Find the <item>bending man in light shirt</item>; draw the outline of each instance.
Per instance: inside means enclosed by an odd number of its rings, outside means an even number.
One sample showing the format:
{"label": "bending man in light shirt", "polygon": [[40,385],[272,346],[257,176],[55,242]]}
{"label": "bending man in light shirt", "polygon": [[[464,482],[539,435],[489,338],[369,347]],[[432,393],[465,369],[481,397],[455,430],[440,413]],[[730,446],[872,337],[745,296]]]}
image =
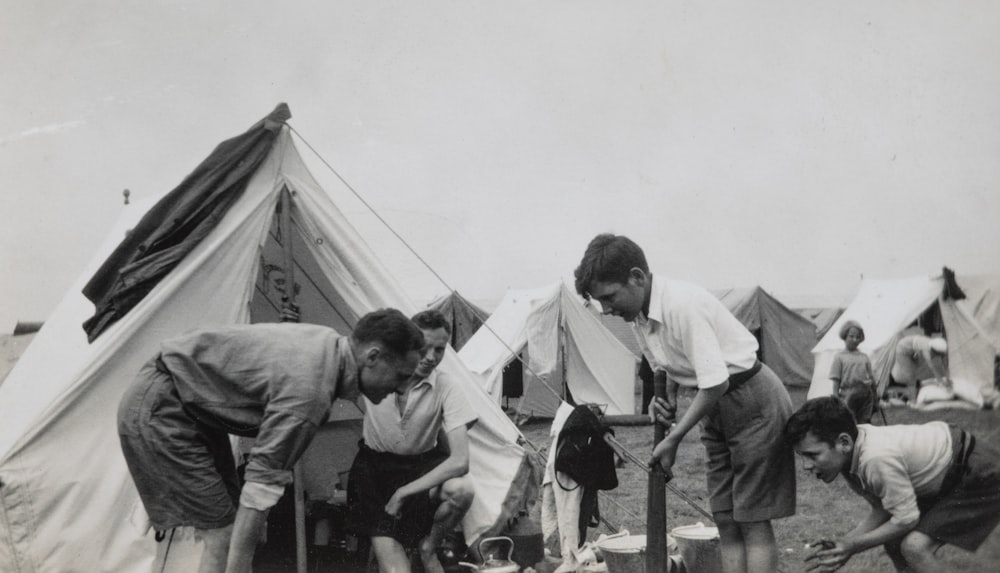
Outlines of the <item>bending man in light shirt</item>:
{"label": "bending man in light shirt", "polygon": [[348,530],[370,537],[381,573],[402,573],[411,571],[407,548],[417,547],[425,573],[444,572],[436,551],[445,534],[455,528],[471,506],[474,495],[472,484],[467,475],[469,463],[468,430],[478,419],[455,380],[436,368],[443,358],[450,339],[451,324],[437,310],[425,310],[414,316],[413,321],[422,331],[425,341],[420,361],[411,381],[394,399],[377,404],[366,404],[362,445],[352,467],[348,483]]}
{"label": "bending man in light shirt", "polygon": [[818,548],[806,558],[811,571],[836,571],[855,554],[882,544],[897,569],[919,573],[950,570],[937,554],[942,545],[948,544],[974,552],[1000,522],[1000,450],[960,429],[939,421],[916,425],[874,426],[856,423],[847,407],[833,396],[808,400],[789,420],[785,432],[787,441],[803,459],[805,469],[828,484],[842,475],[850,488],[868,501],[872,510],[854,529],[833,540],[821,540],[814,545]]}
{"label": "bending man in light shirt", "polygon": [[[650,274],[642,248],[626,237],[602,233],[591,241],[575,274],[577,293],[599,302],[605,314],[611,313],[631,322],[644,353],[658,375],[667,375],[668,400],[654,402],[650,410],[655,420],[670,427],[664,439],[655,446],[650,464],[659,463],[669,476],[682,438],[701,421],[701,439],[707,452],[707,480],[710,505],[720,535],[723,567],[727,573],[749,572],[772,573],[777,570],[778,550],[770,520],[795,514],[795,483],[794,454],[782,441],[782,429],[793,408],[789,396],[778,376],[757,360],[758,343],[751,333],[708,291],[695,285]],[[675,421],[677,384],[698,389],[689,408]]]}
{"label": "bending man in light shirt", "polygon": [[[175,527],[192,526],[206,545],[198,572],[250,572],[256,545],[262,535],[268,513],[292,480],[292,469],[326,419],[335,398],[356,398],[359,392],[375,403],[407,386],[417,364],[424,341],[420,330],[398,310],[386,309],[363,315],[350,336],[342,336],[330,328],[313,324],[265,323],[200,330],[163,342],[160,353],[144,366],[119,403],[118,428],[123,452],[141,499],[158,536]],[[244,487],[240,488],[228,435],[257,437],[247,459]]]}

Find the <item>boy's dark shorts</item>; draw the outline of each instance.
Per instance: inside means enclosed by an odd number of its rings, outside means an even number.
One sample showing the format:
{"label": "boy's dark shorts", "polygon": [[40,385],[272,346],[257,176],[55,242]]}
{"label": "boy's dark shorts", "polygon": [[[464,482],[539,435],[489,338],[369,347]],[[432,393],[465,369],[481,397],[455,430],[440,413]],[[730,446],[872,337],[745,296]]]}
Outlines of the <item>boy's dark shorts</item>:
{"label": "boy's dark shorts", "polygon": [[404,501],[399,519],[386,513],[384,507],[398,488],[419,478],[444,461],[448,457],[444,451],[437,449],[415,456],[408,456],[374,451],[362,443],[352,466],[348,481],[348,509],[346,528],[356,534],[371,537],[392,537],[406,547],[415,547],[420,540],[428,534],[433,523],[433,516],[439,502],[425,492],[409,497]]}
{"label": "boy's dark shorts", "polygon": [[[954,460],[950,470],[954,475],[953,479],[945,478],[944,491],[933,500],[917,499],[922,516],[915,529],[941,541],[974,552],[990,534],[1000,521],[1000,450],[991,444],[972,438],[971,434],[966,434],[966,443],[961,442],[961,430],[953,428],[953,447],[955,452],[961,452],[963,444],[966,449],[961,460]],[[969,452],[970,441],[972,446]]]}

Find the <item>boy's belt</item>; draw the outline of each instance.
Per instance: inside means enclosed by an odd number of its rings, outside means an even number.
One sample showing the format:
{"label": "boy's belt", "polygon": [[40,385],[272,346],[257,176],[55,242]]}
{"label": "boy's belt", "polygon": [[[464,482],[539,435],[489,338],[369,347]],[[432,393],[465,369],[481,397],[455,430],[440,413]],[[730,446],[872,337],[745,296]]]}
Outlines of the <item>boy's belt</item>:
{"label": "boy's belt", "polygon": [[762,363],[758,359],[750,369],[729,376],[729,385],[726,393],[731,392],[755,376],[762,369]]}
{"label": "boy's belt", "polygon": [[975,444],[975,437],[968,432],[952,426],[953,440],[953,455],[951,463],[946,472],[939,491],[939,495],[945,495],[958,485],[968,466],[968,459],[972,454]]}

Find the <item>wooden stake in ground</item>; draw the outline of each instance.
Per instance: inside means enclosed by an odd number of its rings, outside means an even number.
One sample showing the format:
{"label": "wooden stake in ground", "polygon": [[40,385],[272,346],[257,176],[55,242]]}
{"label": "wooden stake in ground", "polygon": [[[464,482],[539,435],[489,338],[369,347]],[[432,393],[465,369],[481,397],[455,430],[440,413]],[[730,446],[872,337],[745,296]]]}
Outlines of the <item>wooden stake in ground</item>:
{"label": "wooden stake in ground", "polygon": [[[665,474],[659,463],[651,465],[648,481],[646,542],[646,555],[645,570],[649,573],[666,571],[667,550],[666,533],[667,527],[666,523],[665,490],[666,483]],[[654,397],[666,399],[666,380],[662,377],[657,377],[654,381]],[[665,437],[665,428],[660,424],[653,423],[654,435],[653,445],[657,444]]]}

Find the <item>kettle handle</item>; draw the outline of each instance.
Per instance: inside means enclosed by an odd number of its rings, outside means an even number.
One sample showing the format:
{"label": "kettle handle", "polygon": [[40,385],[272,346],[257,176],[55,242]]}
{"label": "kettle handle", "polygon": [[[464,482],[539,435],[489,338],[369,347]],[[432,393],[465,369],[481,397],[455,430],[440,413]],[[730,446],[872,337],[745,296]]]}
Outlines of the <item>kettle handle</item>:
{"label": "kettle handle", "polygon": [[485,560],[486,558],[483,554],[482,547],[483,543],[497,541],[506,541],[508,545],[507,555],[505,560],[510,561],[514,546],[514,542],[510,537],[504,536],[499,536],[495,537],[490,537],[481,539],[478,544],[480,556]]}

